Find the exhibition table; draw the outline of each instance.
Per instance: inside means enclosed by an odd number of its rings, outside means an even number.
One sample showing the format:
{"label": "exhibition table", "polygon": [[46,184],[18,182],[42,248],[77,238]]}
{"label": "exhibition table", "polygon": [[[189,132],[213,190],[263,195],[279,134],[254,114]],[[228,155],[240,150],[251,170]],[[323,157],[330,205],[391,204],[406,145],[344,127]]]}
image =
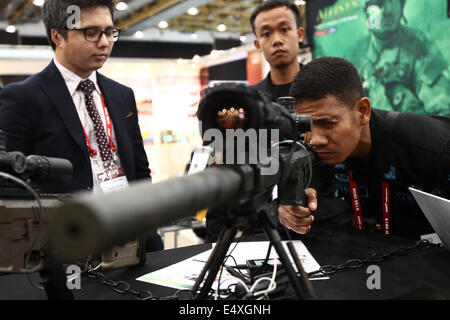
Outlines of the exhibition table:
{"label": "exhibition table", "polygon": [[[450,251],[442,247],[434,247],[423,249],[401,250],[415,244],[417,240],[379,234],[328,228],[314,228],[309,234],[295,238],[302,240],[310,252],[321,266],[328,265],[340,265],[350,260],[367,258],[378,252],[379,256],[396,250],[397,254],[384,259],[354,268],[346,268],[331,275],[329,280],[317,280],[311,282],[318,300],[338,300],[359,299],[363,300],[398,299],[450,299]],[[211,243],[149,253],[144,265],[105,272],[108,278],[115,282],[124,281],[135,291],[150,291],[154,297],[165,297],[173,294],[178,290],[135,280],[140,276],[173,264],[210,249]],[[45,292],[32,286],[25,275],[0,275],[0,299],[47,299]],[[74,290],[74,299],[93,300],[109,300],[134,299],[133,295],[122,294],[94,279],[83,277],[81,281],[81,290]],[[368,268],[371,264],[379,267],[379,288],[371,288],[368,284],[371,273]],[[250,237],[250,240],[267,240],[263,234]],[[37,274],[31,278],[37,283]]]}

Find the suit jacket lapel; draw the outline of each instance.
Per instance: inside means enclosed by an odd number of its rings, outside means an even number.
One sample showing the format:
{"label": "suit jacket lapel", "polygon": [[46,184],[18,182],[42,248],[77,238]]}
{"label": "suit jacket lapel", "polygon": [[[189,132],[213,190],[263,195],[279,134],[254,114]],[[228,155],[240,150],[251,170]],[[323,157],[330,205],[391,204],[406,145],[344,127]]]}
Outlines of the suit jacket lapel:
{"label": "suit jacket lapel", "polygon": [[41,86],[42,90],[46,92],[49,97],[52,101],[65,126],[70,134],[80,147],[85,154],[86,158],[90,158],[86,144],[86,140],[83,129],[76,108],[70,95],[64,80],[53,61],[41,72],[41,76],[47,80]]}

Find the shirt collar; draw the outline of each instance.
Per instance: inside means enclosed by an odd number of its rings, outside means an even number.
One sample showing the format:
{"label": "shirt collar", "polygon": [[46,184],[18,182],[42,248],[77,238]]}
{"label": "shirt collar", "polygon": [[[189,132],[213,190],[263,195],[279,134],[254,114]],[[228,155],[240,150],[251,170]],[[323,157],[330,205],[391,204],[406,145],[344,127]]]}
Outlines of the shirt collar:
{"label": "shirt collar", "polygon": [[65,82],[71,96],[74,94],[80,82],[88,79],[92,81],[93,82],[98,93],[100,93],[100,91],[99,87],[97,83],[97,72],[93,71],[90,76],[86,79],[84,79],[80,77],[65,67],[55,59],[54,58],[54,62],[57,68],[61,74]]}
{"label": "shirt collar", "polygon": [[352,169],[356,172],[360,171],[372,176],[382,179],[384,178],[384,174],[389,170],[391,165],[395,165],[395,159],[393,155],[393,145],[392,147],[393,139],[392,132],[389,131],[388,124],[385,120],[387,116],[387,111],[372,108],[370,122],[369,121],[371,138],[372,140],[371,153],[368,164],[357,158],[350,158],[345,161],[346,169]]}
{"label": "shirt collar", "polygon": [[[271,76],[271,71],[269,71],[267,75],[265,80],[266,80],[269,86],[274,87],[278,87],[289,86],[289,87],[291,86],[293,81],[289,83],[280,85],[275,85],[272,83]],[[303,66],[303,64],[301,63],[299,63],[300,69],[301,70]]]}

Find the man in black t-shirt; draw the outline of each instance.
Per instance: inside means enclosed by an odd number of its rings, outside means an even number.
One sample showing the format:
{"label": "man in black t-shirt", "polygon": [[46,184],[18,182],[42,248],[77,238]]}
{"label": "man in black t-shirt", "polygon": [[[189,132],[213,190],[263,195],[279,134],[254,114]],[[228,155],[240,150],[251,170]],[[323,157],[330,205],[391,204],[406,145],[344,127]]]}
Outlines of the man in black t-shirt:
{"label": "man in black t-shirt", "polygon": [[350,62],[340,58],[325,57],[314,60],[304,67],[297,76],[292,86],[291,95],[296,98],[296,112],[313,114],[313,131],[307,135],[307,143],[314,146],[315,152],[322,162],[331,166],[337,165],[338,172],[334,175],[341,193],[345,196],[353,208],[354,223],[357,229],[416,238],[434,232],[407,188],[411,186],[444,198],[450,198],[450,117],[433,117],[410,113],[389,112],[372,108],[370,100],[365,95],[358,72]]}
{"label": "man in black t-shirt", "polygon": [[263,54],[270,67],[270,71],[264,80],[252,87],[262,91],[274,101],[279,97],[288,96],[292,82],[297,74],[300,70],[301,66],[298,61],[299,49],[299,43],[303,41],[304,35],[304,30],[301,26],[300,15],[296,6],[289,1],[278,0],[265,2],[256,8],[250,19],[251,26],[256,38],[254,42],[255,47]]}
{"label": "man in black t-shirt", "polygon": [[[298,63],[299,43],[303,41],[304,35],[304,30],[301,26],[300,15],[296,6],[289,1],[277,1],[266,1],[256,8],[250,19],[255,36],[254,44],[257,49],[261,51],[270,66],[270,71],[264,80],[252,87],[261,91],[275,101],[280,97],[289,96],[292,83],[296,76],[301,70],[303,65]],[[350,209],[348,205],[335,195],[337,189],[336,185],[332,179],[331,170],[320,163],[316,163],[313,169],[313,182],[311,186],[317,191],[318,207],[314,212],[315,225],[320,224],[325,226],[331,224],[335,226],[345,224],[346,220],[340,218],[344,212]],[[285,217],[292,217],[297,213],[301,218],[283,222],[288,228],[303,234],[308,232],[310,227],[301,220],[302,212],[297,212],[295,207],[280,207],[280,211],[287,211],[291,213]]]}

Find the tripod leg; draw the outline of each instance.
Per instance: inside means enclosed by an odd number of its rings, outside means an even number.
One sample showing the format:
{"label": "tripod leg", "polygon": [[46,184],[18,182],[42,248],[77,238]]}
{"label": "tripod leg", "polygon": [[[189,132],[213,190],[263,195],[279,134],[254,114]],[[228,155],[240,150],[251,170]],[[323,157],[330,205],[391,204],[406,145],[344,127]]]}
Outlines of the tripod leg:
{"label": "tripod leg", "polygon": [[[204,300],[208,295],[209,290],[210,290],[218,272],[224,260],[230,246],[237,233],[237,229],[235,226],[226,229],[221,240],[217,243],[202,272],[203,275],[208,271],[207,277],[199,293],[195,298],[195,300]],[[201,283],[202,279],[197,279],[196,286],[197,282]],[[193,291],[194,295],[197,291]],[[194,288],[196,287],[194,284]]]}
{"label": "tripod leg", "polygon": [[308,277],[308,276],[303,267],[292,242],[291,241],[287,243],[288,248],[292,258],[293,258],[295,264],[300,275],[300,280],[304,289],[305,293],[307,299],[317,299],[315,295],[314,290]]}
{"label": "tripod leg", "polygon": [[281,238],[277,230],[272,227],[270,221],[265,212],[262,212],[260,218],[263,226],[270,240],[276,251],[283,266],[284,267],[293,287],[296,294],[299,299],[304,299],[303,289],[302,288],[298,277],[281,242]]}
{"label": "tripod leg", "polygon": [[[206,274],[211,265],[214,258],[217,254],[217,252],[219,248],[220,247],[216,245],[210,255],[203,268],[201,272],[197,278],[192,290],[193,295],[195,296],[196,292],[198,291],[200,286],[203,281]],[[227,229],[225,226],[221,231],[218,239],[220,242],[222,238]]]}

